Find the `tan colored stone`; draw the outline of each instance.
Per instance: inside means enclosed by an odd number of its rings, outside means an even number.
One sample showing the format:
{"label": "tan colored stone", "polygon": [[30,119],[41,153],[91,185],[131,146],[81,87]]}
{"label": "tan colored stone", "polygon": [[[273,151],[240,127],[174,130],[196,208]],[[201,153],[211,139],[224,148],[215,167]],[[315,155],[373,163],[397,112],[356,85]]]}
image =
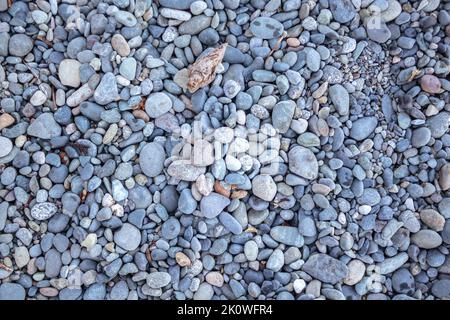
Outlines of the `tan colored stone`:
{"label": "tan colored stone", "polygon": [[359,260],[355,259],[355,260],[350,261],[347,266],[349,271],[348,276],[344,279],[344,283],[351,286],[357,284],[364,276],[366,268],[363,262]]}
{"label": "tan colored stone", "polygon": [[15,121],[14,117],[7,113],[3,113],[5,114],[0,115],[0,130],[1,130],[13,124]]}

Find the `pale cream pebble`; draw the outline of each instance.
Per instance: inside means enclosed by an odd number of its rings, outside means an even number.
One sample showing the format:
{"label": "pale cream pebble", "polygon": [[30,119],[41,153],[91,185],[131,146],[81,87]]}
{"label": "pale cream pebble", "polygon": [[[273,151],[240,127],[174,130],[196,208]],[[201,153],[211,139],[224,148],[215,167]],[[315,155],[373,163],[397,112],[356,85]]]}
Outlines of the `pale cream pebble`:
{"label": "pale cream pebble", "polygon": [[91,233],[86,236],[86,237],[81,243],[82,246],[87,248],[88,250],[92,248],[97,242],[97,236],[95,233]]}

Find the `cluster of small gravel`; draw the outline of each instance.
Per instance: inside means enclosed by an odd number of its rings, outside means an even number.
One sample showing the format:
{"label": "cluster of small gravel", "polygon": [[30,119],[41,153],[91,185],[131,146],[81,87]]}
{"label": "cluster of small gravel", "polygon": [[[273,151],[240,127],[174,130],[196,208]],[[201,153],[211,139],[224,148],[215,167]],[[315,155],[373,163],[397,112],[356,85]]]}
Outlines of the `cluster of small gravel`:
{"label": "cluster of small gravel", "polygon": [[[215,0],[0,0],[0,299],[208,300],[212,299],[287,300],[336,299],[450,299],[450,273],[450,0]],[[194,62],[226,43],[225,53],[213,80],[192,93],[188,85]]]}

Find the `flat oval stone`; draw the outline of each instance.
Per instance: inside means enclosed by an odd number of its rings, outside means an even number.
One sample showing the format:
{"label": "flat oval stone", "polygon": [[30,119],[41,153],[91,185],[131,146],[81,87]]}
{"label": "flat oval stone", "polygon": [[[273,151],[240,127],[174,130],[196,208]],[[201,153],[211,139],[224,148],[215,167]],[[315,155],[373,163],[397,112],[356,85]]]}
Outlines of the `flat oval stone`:
{"label": "flat oval stone", "polygon": [[42,113],[39,117],[35,119],[27,129],[27,134],[33,136],[43,139],[50,139],[54,137],[60,136],[62,129],[56,121],[51,113]]}
{"label": "flat oval stone", "polygon": [[388,0],[388,6],[386,10],[382,11],[380,15],[382,19],[386,22],[389,22],[393,20],[398,17],[401,13],[402,12],[402,8],[400,4],[397,0]]}
{"label": "flat oval stone", "polygon": [[226,229],[235,234],[241,234],[243,230],[242,226],[241,225],[233,216],[226,212],[222,211],[219,215],[219,219]]}
{"label": "flat oval stone", "polygon": [[141,240],[141,234],[139,230],[133,225],[128,223],[124,223],[120,229],[114,234],[114,242],[119,246],[124,249],[128,251],[132,251],[138,248],[140,244]]}
{"label": "flat oval stone", "polygon": [[442,244],[442,239],[440,235],[435,231],[431,230],[420,230],[420,231],[416,233],[411,236],[411,242],[417,245],[418,247],[426,249],[432,249],[438,247]]}
{"label": "flat oval stone", "polygon": [[289,168],[293,173],[310,180],[316,179],[318,175],[318,163],[314,153],[310,150],[304,147],[300,146],[296,146],[290,150],[288,154],[289,162]]}
{"label": "flat oval stone", "polygon": [[165,272],[151,272],[147,277],[146,282],[149,287],[156,289],[161,288],[166,286],[170,283],[171,279],[171,277],[169,273]]}
{"label": "flat oval stone", "polygon": [[420,127],[422,128],[415,129],[412,134],[411,141],[412,146],[416,148],[419,148],[424,146],[427,145],[431,138],[431,133],[430,129],[425,127]]}
{"label": "flat oval stone", "polygon": [[13,148],[13,145],[10,139],[0,136],[0,157],[3,157],[9,154]]}
{"label": "flat oval stone", "polygon": [[272,18],[268,17],[259,17],[251,22],[250,27],[251,32],[257,37],[263,39],[271,39],[280,37],[284,30],[283,25],[278,21]]}
{"label": "flat oval stone", "polygon": [[297,228],[296,227],[284,226],[274,226],[270,231],[270,235],[274,240],[284,244],[292,246],[299,247],[303,246],[304,242],[303,236],[301,236]]}
{"label": "flat oval stone", "polygon": [[223,210],[226,207],[230,204],[230,200],[227,198],[217,193],[213,192],[209,195],[203,197],[200,203],[200,209],[203,215],[207,218],[213,218],[220,214]]}
{"label": "flat oval stone", "polygon": [[174,239],[175,238],[179,235],[181,228],[180,222],[175,218],[174,219],[173,217],[168,219],[168,220],[164,222],[161,228],[161,233],[162,237],[168,240]]}
{"label": "flat oval stone", "polygon": [[23,57],[27,55],[33,48],[33,43],[32,39],[28,36],[24,34],[14,34],[9,40],[9,53],[14,56],[21,57]]}
{"label": "flat oval stone", "polygon": [[57,206],[53,203],[47,202],[42,202],[44,203],[39,203],[33,206],[33,207],[30,212],[31,216],[35,219],[40,221],[48,219],[54,215],[57,211],[58,210]]}
{"label": "flat oval stone", "polygon": [[155,177],[163,171],[165,158],[165,150],[160,144],[155,142],[152,142],[145,145],[142,149],[139,155],[139,162],[141,169],[146,176],[151,177]]}
{"label": "flat oval stone", "polygon": [[292,119],[294,115],[295,110],[296,106],[294,102],[290,100],[288,101],[282,101],[276,104],[273,109],[272,114],[272,126],[276,129],[281,133],[286,133],[290,127]]}
{"label": "flat oval stone", "polygon": [[25,300],[26,294],[25,289],[20,285],[16,283],[4,283],[0,285],[0,301],[9,300]]}
{"label": "flat oval stone", "polygon": [[169,111],[172,107],[172,101],[166,94],[161,92],[156,92],[158,93],[154,93],[148,97],[147,101],[145,104],[145,112],[152,118],[157,118],[162,115]]}
{"label": "flat oval stone", "polygon": [[340,23],[346,23],[350,21],[354,18],[356,14],[356,10],[351,0],[332,0],[334,1],[330,1],[330,9],[333,15],[334,20],[335,20]]}

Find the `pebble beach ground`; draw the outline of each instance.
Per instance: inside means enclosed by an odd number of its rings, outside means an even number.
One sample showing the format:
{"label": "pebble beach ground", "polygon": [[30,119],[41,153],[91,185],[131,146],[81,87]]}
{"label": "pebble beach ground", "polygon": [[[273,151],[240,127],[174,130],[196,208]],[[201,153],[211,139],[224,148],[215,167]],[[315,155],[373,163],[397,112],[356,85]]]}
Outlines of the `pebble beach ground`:
{"label": "pebble beach ground", "polygon": [[450,0],[40,0],[34,1],[0,0],[0,300],[15,299],[106,300],[392,300],[427,300],[450,299]]}

